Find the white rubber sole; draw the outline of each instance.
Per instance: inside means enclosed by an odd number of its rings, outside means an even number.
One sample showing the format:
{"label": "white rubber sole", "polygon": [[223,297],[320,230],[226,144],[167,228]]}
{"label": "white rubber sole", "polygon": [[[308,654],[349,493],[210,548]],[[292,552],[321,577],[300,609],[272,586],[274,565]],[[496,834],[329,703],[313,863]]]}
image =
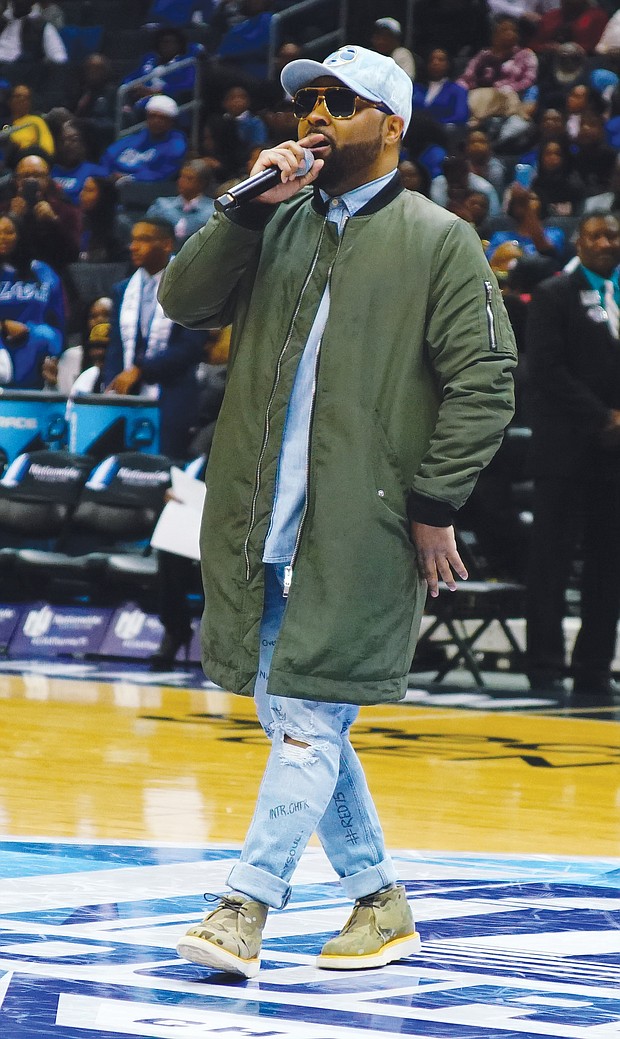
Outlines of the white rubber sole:
{"label": "white rubber sole", "polygon": [[200,938],[187,935],[178,942],[176,949],[180,957],[193,963],[223,972],[237,974],[247,978],[253,978],[258,974],[260,967],[260,958],[245,960],[212,943]]}
{"label": "white rubber sole", "polygon": [[391,941],[384,946],[376,953],[353,956],[323,955],[319,954],[315,964],[317,968],[332,970],[356,970],[376,968],[418,953],[421,949],[421,940],[418,933],[414,931],[414,934]]}

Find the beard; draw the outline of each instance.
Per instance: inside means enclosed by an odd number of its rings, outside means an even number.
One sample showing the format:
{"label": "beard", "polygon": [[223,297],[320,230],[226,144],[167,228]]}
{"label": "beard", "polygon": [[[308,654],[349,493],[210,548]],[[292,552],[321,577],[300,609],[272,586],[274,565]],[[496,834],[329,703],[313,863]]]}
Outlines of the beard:
{"label": "beard", "polygon": [[379,133],[374,141],[346,144],[339,146],[333,144],[330,152],[325,160],[325,164],[314,182],[328,194],[338,194],[349,188],[365,182],[364,174],[370,169],[380,155],[382,143]]}

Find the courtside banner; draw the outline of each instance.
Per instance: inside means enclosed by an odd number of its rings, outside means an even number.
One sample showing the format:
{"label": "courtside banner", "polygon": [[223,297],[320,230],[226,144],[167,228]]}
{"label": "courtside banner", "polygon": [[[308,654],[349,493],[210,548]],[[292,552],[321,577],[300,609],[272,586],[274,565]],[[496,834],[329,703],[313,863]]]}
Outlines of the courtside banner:
{"label": "courtside banner", "polygon": [[16,629],[24,608],[22,605],[0,604],[0,652],[6,650]]}
{"label": "courtside banner", "polygon": [[84,656],[98,653],[110,623],[113,611],[108,608],[60,607],[45,603],[37,603],[24,607],[19,623],[9,646],[10,655],[33,655],[51,657],[62,655]]}
{"label": "courtside banner", "polygon": [[[99,652],[103,656],[132,658],[137,659],[146,658],[158,651],[165,629],[157,616],[143,612],[136,604],[126,603],[115,612]],[[190,647],[189,660],[199,661],[200,657],[199,639],[196,620],[193,625],[193,637]],[[177,659],[184,660],[184,648]]]}
{"label": "courtside banner", "polygon": [[42,391],[25,391],[0,389],[0,451],[6,458],[7,463],[12,462],[20,453],[50,447],[65,447],[67,442],[67,425],[65,414],[67,398],[57,393]]}

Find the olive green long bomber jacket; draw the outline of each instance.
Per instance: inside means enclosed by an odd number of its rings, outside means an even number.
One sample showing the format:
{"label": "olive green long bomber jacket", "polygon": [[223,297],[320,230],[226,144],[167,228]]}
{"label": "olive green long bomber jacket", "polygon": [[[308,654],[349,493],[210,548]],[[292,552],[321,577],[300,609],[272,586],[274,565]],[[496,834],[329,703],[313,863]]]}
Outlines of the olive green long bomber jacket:
{"label": "olive green long bomber jacket", "polygon": [[331,305],[317,361],[309,447],[306,500],[283,622],[274,652],[268,688],[275,695],[360,704],[399,700],[404,696],[426,594],[410,536],[409,519],[448,526],[497,448],[513,410],[512,371],[516,358],[514,340],[498,289],[472,228],[420,195],[403,190],[397,175],[375,199],[348,222],[340,239],[326,216],[320,196],[307,188],[278,208],[255,203],[238,210],[234,221],[218,213],[188,241],[163,273],[159,298],[169,317],[193,329],[233,325],[227,386],[207,469],[207,493],[200,540],[206,605],[202,628],[203,664],[208,677],[228,690],[252,696],[259,658],[259,627],[263,605],[263,547],[269,523],[284,422],[297,366],[326,285],[330,283]]}

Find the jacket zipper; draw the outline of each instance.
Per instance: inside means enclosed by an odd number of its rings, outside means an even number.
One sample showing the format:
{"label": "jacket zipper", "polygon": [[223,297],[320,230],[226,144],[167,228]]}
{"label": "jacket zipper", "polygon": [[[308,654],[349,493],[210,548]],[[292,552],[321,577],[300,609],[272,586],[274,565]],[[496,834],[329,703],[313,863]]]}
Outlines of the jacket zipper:
{"label": "jacket zipper", "polygon": [[486,313],[490,348],[493,352],[497,350],[497,343],[495,326],[495,322],[492,305],[493,293],[492,285],[490,281],[484,281],[486,300]]}
{"label": "jacket zipper", "polygon": [[249,543],[256,516],[256,506],[261,484],[261,468],[270,435],[270,411],[277,391],[283,359],[292,339],[295,322],[301,307],[302,301],[318,261],[319,253],[327,222],[325,218],[314,255],[307,275],[304,282],[290,323],[288,332],[277,362],[275,378],[266,411],[264,435],[255,473],[254,493],[252,499],[250,521],[244,544],[244,553],[246,568],[246,581],[249,581],[251,569],[249,555]]}
{"label": "jacket zipper", "polygon": [[[310,451],[311,435],[314,416],[319,363],[322,344],[322,336],[317,348],[314,370],[309,424],[306,457],[306,473],[304,506],[302,512],[290,563],[284,568],[283,591],[283,597],[288,597],[292,581],[293,570],[297,557],[308,508],[310,471]],[[327,283],[331,289],[331,280],[333,269],[337,260],[346,229],[346,222],[340,235],[336,254],[328,270]]]}
{"label": "jacket zipper", "polygon": [[[310,472],[310,439],[314,413],[319,360],[322,341],[322,337],[318,344],[315,362],[313,380],[308,438],[307,442],[305,492],[304,504],[290,563],[284,567],[283,596],[288,597],[292,581],[293,569],[298,553],[302,530],[305,520],[308,507],[308,499]],[[332,274],[330,269],[328,277]]]}

